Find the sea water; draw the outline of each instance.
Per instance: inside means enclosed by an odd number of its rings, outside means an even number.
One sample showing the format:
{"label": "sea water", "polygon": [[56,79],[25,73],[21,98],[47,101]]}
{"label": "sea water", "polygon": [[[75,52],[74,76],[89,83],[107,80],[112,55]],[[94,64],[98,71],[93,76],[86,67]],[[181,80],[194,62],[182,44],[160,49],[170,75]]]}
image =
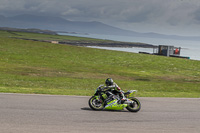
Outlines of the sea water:
{"label": "sea water", "polygon": [[[183,56],[190,57],[190,59],[196,60],[200,60],[200,41],[184,40],[167,39],[153,38],[141,37],[125,36],[109,35],[91,34],[74,34],[58,33],[62,35],[67,35],[83,37],[87,37],[100,39],[109,40],[119,41],[128,42],[137,42],[150,44],[155,45],[169,45],[177,47],[181,47],[181,54],[179,55]],[[93,48],[98,48],[105,49],[121,51],[138,53],[139,51],[153,53],[153,49],[151,48],[146,48],[134,47],[130,48],[122,47],[105,47],[89,46]]]}

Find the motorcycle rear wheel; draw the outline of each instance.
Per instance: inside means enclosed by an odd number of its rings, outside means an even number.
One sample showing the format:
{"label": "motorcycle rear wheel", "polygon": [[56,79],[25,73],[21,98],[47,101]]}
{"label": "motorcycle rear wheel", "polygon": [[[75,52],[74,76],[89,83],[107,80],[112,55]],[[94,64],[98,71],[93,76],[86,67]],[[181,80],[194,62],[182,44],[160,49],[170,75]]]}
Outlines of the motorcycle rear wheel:
{"label": "motorcycle rear wheel", "polygon": [[97,100],[95,96],[93,96],[89,99],[88,103],[91,109],[96,110],[103,110],[104,106],[104,103],[98,100],[98,98]]}
{"label": "motorcycle rear wheel", "polygon": [[125,108],[131,112],[138,112],[141,108],[141,104],[139,100],[137,98],[131,97],[132,98],[127,98],[132,101],[134,101],[132,102],[134,103],[129,105]]}

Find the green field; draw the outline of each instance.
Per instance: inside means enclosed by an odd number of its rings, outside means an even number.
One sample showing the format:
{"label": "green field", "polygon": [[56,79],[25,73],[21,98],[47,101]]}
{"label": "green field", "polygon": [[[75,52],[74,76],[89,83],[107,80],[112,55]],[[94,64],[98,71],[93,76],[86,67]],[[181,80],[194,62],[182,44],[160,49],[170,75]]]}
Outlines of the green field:
{"label": "green field", "polygon": [[66,45],[58,44],[11,38],[18,36],[18,38],[40,38],[44,41],[47,37],[50,40],[60,39],[67,40],[89,39],[87,38],[80,38],[64,36],[29,33],[8,32],[0,31],[0,92],[13,93],[24,93],[47,94],[72,95],[92,95],[99,84],[103,84],[106,78],[110,77],[125,91],[130,89],[134,89],[138,90],[137,96],[146,97],[200,97],[200,61],[191,60],[160,56],[139,54],[133,53],[113,51]]}

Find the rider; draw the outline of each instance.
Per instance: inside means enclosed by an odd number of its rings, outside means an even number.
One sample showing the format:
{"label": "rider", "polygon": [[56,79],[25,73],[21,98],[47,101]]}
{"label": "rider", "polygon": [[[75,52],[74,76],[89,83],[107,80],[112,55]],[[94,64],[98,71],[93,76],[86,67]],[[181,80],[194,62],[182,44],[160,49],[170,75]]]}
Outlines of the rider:
{"label": "rider", "polygon": [[119,86],[114,82],[112,78],[107,78],[105,82],[106,86],[102,89],[104,89],[104,91],[109,91],[113,92],[118,93],[121,99],[122,104],[126,99],[126,97],[125,97],[123,92]]}

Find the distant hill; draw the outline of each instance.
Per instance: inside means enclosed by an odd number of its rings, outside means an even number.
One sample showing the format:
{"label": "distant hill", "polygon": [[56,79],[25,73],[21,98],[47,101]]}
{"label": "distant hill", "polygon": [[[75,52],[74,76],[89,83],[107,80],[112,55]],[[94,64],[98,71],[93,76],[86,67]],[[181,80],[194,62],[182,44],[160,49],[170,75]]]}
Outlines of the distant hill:
{"label": "distant hill", "polygon": [[117,28],[98,22],[92,21],[94,22],[88,22],[74,21],[70,21],[59,17],[39,16],[24,14],[25,15],[20,15],[12,17],[8,17],[0,16],[0,26],[3,27],[21,28],[25,29],[26,28],[34,28],[46,30],[46,29],[56,31],[75,32],[83,33],[108,34],[121,35],[123,34],[128,35],[133,34],[137,34],[136,32],[128,31]]}
{"label": "distant hill", "polygon": [[195,36],[191,37],[186,36],[166,35],[154,33],[140,33],[132,31],[122,29],[108,25],[105,24],[100,22],[94,21],[90,22],[72,21],[67,20],[60,17],[42,16],[31,15],[27,14],[22,14],[24,15],[20,15],[11,17],[7,17],[0,15],[0,27],[4,27],[21,28],[25,29],[28,28],[57,31],[70,32],[86,33],[97,34],[118,35],[129,36],[140,37],[159,38],[171,39],[188,40],[196,40],[200,41],[200,37],[199,36]]}
{"label": "distant hill", "polygon": [[15,28],[5,27],[0,27],[0,30],[14,32],[12,31],[19,32],[23,32],[38,33],[49,34],[53,35],[57,35],[57,32],[52,31],[48,30],[34,29],[32,28],[31,30],[30,28],[26,29]]}

